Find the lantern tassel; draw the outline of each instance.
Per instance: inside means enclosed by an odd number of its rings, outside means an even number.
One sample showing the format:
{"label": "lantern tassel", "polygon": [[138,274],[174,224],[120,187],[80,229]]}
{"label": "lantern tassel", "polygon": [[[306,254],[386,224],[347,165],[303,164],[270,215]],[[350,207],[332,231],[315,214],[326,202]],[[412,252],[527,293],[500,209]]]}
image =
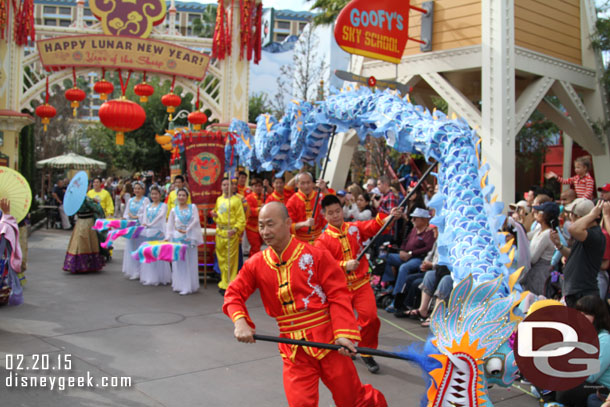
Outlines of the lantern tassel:
{"label": "lantern tassel", "polygon": [[124,145],[124,132],[117,132],[116,135],[116,139],[115,141],[117,145]]}

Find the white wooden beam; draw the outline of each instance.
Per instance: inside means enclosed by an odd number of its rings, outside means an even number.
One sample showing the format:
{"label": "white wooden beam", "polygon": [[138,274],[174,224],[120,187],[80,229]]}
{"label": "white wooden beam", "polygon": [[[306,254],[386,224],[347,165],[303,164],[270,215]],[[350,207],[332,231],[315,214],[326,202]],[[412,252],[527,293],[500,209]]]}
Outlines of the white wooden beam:
{"label": "white wooden beam", "polygon": [[422,74],[421,76],[456,112],[466,120],[471,127],[476,128],[481,128],[481,113],[477,107],[456,88],[439,73],[434,72]]}
{"label": "white wooden beam", "polygon": [[542,100],[537,109],[548,119],[554,123],[565,133],[569,134],[572,139],[584,148],[593,154],[597,151],[599,151],[599,142],[595,144],[591,142],[596,139],[585,136],[583,131],[576,125],[572,117],[565,116],[563,112],[546,100]]}
{"label": "white wooden beam", "polygon": [[518,71],[528,72],[540,76],[547,76],[555,79],[568,81],[577,86],[589,89],[595,89],[597,82],[595,70],[575,64],[521,47],[515,45],[515,69]]}
{"label": "white wooden beam", "polygon": [[547,77],[542,77],[529,85],[520,95],[516,103],[516,117],[515,126],[513,131],[513,135],[516,136],[531,115],[552,86],[555,81],[554,79]]}
{"label": "white wooden beam", "polygon": [[[432,72],[445,72],[472,69],[479,69],[481,65],[481,46],[479,45],[465,47],[442,51],[436,51],[417,54],[403,57],[398,67],[398,78],[403,77],[408,74],[418,74]],[[362,66],[362,75],[367,76],[373,75],[377,77],[395,77],[396,73],[395,69],[395,65],[381,61],[373,60],[364,62]]]}
{"label": "white wooden beam", "polygon": [[599,135],[595,133],[592,125],[593,123],[585,106],[580,97],[570,83],[563,81],[557,81],[552,87],[552,92],[559,100],[564,107],[568,112],[574,124],[583,138],[587,140],[587,145],[594,149],[589,151],[593,154],[596,149],[598,151],[604,148]]}
{"label": "white wooden beam", "polygon": [[482,124],[480,132],[482,136],[482,155],[490,165],[489,183],[494,186],[500,201],[511,202],[515,197],[515,138],[514,134],[515,124],[515,65],[514,0],[482,0],[481,4],[482,16],[482,82],[481,89],[482,111]]}

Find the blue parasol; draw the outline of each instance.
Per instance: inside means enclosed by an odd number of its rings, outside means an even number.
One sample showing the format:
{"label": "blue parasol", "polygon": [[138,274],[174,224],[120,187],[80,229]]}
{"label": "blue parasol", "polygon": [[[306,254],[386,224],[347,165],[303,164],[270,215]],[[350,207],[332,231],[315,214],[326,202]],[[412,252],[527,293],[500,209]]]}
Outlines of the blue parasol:
{"label": "blue parasol", "polygon": [[66,215],[71,216],[75,214],[79,210],[85,199],[88,185],[88,177],[86,171],[80,171],[73,177],[68,186],[64,197],[63,204]]}

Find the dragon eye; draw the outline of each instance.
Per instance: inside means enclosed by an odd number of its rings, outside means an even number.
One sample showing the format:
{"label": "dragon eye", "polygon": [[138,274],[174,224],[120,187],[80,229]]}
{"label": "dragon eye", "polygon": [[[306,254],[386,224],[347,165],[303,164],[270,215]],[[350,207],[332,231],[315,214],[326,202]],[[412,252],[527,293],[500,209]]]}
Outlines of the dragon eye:
{"label": "dragon eye", "polygon": [[498,375],[501,373],[503,366],[503,362],[500,358],[496,357],[491,357],[493,358],[488,359],[485,365],[485,369],[488,374],[493,376]]}

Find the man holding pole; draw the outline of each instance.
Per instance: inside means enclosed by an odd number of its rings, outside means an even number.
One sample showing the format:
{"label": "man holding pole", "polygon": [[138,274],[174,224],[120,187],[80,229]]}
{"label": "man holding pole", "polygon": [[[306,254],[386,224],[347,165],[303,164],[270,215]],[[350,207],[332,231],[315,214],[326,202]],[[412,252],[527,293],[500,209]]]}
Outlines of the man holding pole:
{"label": "man holding pole", "polygon": [[215,238],[216,250],[215,250],[221,275],[221,280],[218,285],[220,294],[223,294],[231,281],[236,277],[238,269],[239,245],[240,237],[244,230],[246,222],[242,202],[239,196],[231,193],[231,181],[227,178],[222,180],[221,188],[223,194],[217,199],[215,207],[211,214],[216,224],[216,234]]}
{"label": "man holding pole", "polygon": [[[390,217],[380,212],[376,218],[367,221],[351,222],[344,222],[342,205],[335,195],[327,195],[321,202],[322,210],[328,225],[326,229],[315,242],[315,246],[327,250],[345,273],[349,290],[351,295],[351,305],[358,315],[358,322],[362,338],[360,346],[376,349],[378,345],[378,335],[380,327],[375,298],[370,282],[368,270],[368,263],[366,259],[360,261],[356,259],[363,248],[363,243],[377,233],[386,222],[402,217],[402,209],[398,207],[392,208]],[[379,372],[379,366],[372,356],[361,355],[362,359],[371,373]]]}
{"label": "man holding pole", "polygon": [[229,286],[226,292],[223,310],[232,320],[235,326],[234,335],[239,342],[254,343],[255,326],[249,316],[245,303],[255,290],[259,289],[266,312],[277,320],[281,338],[306,339],[318,342],[335,343],[346,348],[337,352],[315,348],[284,344],[279,345],[284,367],[284,386],[289,406],[294,407],[318,406],[318,385],[320,378],[331,392],[337,407],[360,407],[387,406],[384,396],[370,385],[362,385],[348,351],[356,352],[353,340],[359,340],[360,336],[353,312],[344,274],[327,251],[318,249],[291,236],[291,221],[285,206],[277,201],[264,206],[259,215],[259,231],[268,248],[252,257],[245,263],[238,276]]}
{"label": "man holding pole", "polygon": [[317,201],[322,199],[326,195],[330,193],[322,179],[318,181],[319,192],[314,190],[314,184],[312,175],[306,171],[298,175],[297,185],[299,190],[285,204],[292,222],[291,227],[291,232],[298,240],[312,244],[321,233],[326,223],[324,218],[321,213],[320,206]]}

